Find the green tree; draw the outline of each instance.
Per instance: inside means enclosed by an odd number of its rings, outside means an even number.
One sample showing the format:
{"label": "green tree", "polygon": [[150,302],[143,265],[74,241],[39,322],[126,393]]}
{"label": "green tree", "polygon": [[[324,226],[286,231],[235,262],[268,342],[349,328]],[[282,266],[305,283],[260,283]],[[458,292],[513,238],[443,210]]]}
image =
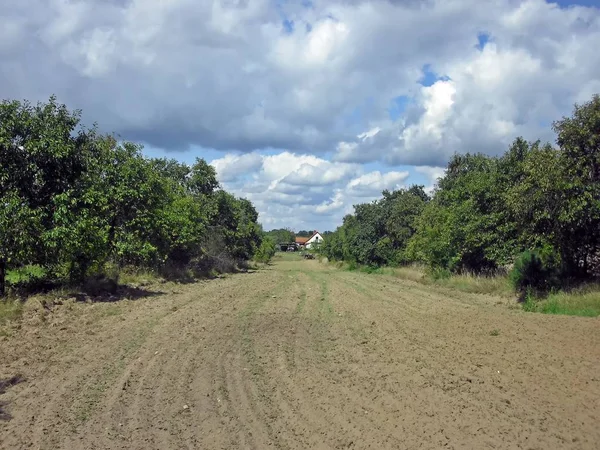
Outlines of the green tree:
{"label": "green tree", "polygon": [[[96,138],[95,131],[79,127],[80,115],[79,111],[71,112],[63,105],[59,105],[52,96],[48,103],[34,106],[27,102],[7,101],[0,102],[0,202],[3,206],[3,218],[0,230],[3,250],[0,259],[0,284],[4,285],[5,269],[27,263],[48,264],[54,255],[49,251],[45,237],[53,229],[54,199],[68,191],[84,173],[88,162],[87,158]],[[15,223],[16,218],[23,222]]]}
{"label": "green tree", "polygon": [[457,271],[470,271],[481,272],[490,271],[507,262],[508,254],[505,249],[506,238],[502,231],[506,218],[503,212],[503,187],[500,182],[498,160],[481,154],[454,155],[448,165],[446,175],[440,179],[433,201],[428,204],[417,223],[417,230],[409,248],[410,256],[426,263],[431,266]]}
{"label": "green tree", "polygon": [[272,239],[276,244],[280,244],[291,243],[295,242],[295,234],[290,229],[286,228],[276,229],[266,232],[266,235]]}
{"label": "green tree", "polygon": [[590,101],[581,105],[575,105],[572,117],[566,117],[554,123],[553,127],[558,136],[557,143],[560,149],[560,168],[564,171],[561,182],[562,200],[558,217],[560,224],[558,241],[556,245],[560,250],[566,273],[578,277],[589,277],[589,266],[590,258],[600,256],[600,95],[595,95]]}

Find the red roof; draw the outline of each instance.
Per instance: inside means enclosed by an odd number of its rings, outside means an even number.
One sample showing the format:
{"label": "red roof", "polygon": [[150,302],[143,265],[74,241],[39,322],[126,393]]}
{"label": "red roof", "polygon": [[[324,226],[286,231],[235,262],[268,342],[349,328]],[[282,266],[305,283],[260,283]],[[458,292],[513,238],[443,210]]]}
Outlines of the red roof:
{"label": "red roof", "polygon": [[309,237],[296,237],[295,242],[299,245],[304,245],[317,234],[318,234],[318,231],[314,231],[312,235]]}

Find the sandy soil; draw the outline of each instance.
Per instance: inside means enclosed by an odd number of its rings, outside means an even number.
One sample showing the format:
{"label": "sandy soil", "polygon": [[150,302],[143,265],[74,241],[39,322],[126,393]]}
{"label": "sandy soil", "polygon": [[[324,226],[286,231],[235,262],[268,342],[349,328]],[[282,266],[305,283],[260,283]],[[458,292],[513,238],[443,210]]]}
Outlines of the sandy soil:
{"label": "sandy soil", "polygon": [[387,276],[340,271],[314,261],[279,261],[268,269],[196,284],[156,288],[163,293],[136,300],[91,304],[66,302],[49,310],[30,303],[21,326],[0,330],[0,383],[0,449],[71,449],[368,449],[462,448],[600,449],[600,320],[525,313],[508,306],[506,300],[440,290]]}

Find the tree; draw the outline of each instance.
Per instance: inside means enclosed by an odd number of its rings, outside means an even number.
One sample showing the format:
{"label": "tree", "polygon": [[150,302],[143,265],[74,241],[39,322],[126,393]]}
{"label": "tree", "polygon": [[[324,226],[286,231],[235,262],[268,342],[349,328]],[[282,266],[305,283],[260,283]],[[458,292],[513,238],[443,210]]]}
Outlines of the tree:
{"label": "tree", "polygon": [[3,219],[0,225],[2,252],[0,256],[0,284],[4,287],[4,276],[6,269],[27,263],[47,264],[52,257],[45,238],[53,228],[54,199],[68,191],[86,170],[90,146],[95,142],[95,131],[79,127],[80,111],[71,112],[63,105],[59,105],[53,96],[48,103],[34,106],[26,102],[8,101],[0,102],[0,202],[3,206]]}
{"label": "tree", "polygon": [[450,160],[445,176],[440,179],[433,201],[427,205],[422,216],[418,221],[417,230],[410,246],[411,256],[425,262],[430,266],[457,271],[489,272],[508,262],[510,252],[506,248],[507,238],[503,232],[507,217],[503,213],[504,206],[503,193],[504,188],[500,182],[498,159],[479,154],[456,155]]}
{"label": "tree", "polygon": [[559,164],[563,174],[561,182],[562,195],[558,219],[560,223],[556,246],[560,249],[565,270],[570,276],[585,277],[589,275],[589,264],[592,257],[600,258],[600,95],[594,95],[592,100],[581,105],[575,105],[572,117],[566,117],[554,123],[553,127],[558,136],[557,143],[560,148]]}
{"label": "tree", "polygon": [[71,282],[80,283],[89,275],[102,275],[108,266],[136,265],[159,270],[168,265],[187,266],[207,262],[207,241],[218,246],[235,261],[250,260],[261,245],[262,235],[256,210],[248,200],[238,199],[219,189],[215,169],[200,158],[192,166],[169,159],[148,159],[143,156],[141,145],[117,141],[114,137],[99,135],[95,129],[87,129],[79,125],[80,112],[71,112],[52,97],[48,103],[32,106],[28,103],[5,101],[0,104],[0,281],[0,294],[4,293],[5,271],[27,264],[41,264],[57,279],[69,278]]}
{"label": "tree", "polygon": [[288,228],[284,228],[280,229],[276,229],[266,232],[266,235],[272,239],[276,244],[290,244],[295,242],[295,234]]}

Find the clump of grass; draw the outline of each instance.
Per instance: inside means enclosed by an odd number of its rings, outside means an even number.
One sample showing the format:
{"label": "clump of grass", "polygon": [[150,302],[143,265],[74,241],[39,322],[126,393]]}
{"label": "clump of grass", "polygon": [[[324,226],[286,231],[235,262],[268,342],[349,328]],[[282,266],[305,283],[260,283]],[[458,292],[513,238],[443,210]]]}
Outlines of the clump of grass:
{"label": "clump of grass", "polygon": [[409,266],[404,266],[392,269],[392,274],[402,279],[423,283],[426,283],[424,270],[414,265]]}
{"label": "clump of grass", "polygon": [[489,334],[491,335],[489,336],[498,336],[500,335],[500,331],[497,329],[492,330]]}
{"label": "clump of grass", "polygon": [[589,284],[572,290],[555,292],[548,295],[548,297],[535,303],[535,310],[539,312],[549,314],[572,315],[590,317],[595,317],[600,316],[600,284]]}
{"label": "clump of grass", "polygon": [[151,284],[160,280],[156,273],[148,270],[135,268],[124,268],[118,275],[119,282],[122,284],[143,286]]}
{"label": "clump of grass", "polygon": [[21,316],[23,308],[23,303],[18,300],[0,300],[0,325],[11,320],[17,319]]}
{"label": "clump of grass", "polygon": [[359,267],[359,266],[356,262],[352,261],[348,262],[348,263],[346,267],[346,270],[350,271],[354,271],[358,269]]}

